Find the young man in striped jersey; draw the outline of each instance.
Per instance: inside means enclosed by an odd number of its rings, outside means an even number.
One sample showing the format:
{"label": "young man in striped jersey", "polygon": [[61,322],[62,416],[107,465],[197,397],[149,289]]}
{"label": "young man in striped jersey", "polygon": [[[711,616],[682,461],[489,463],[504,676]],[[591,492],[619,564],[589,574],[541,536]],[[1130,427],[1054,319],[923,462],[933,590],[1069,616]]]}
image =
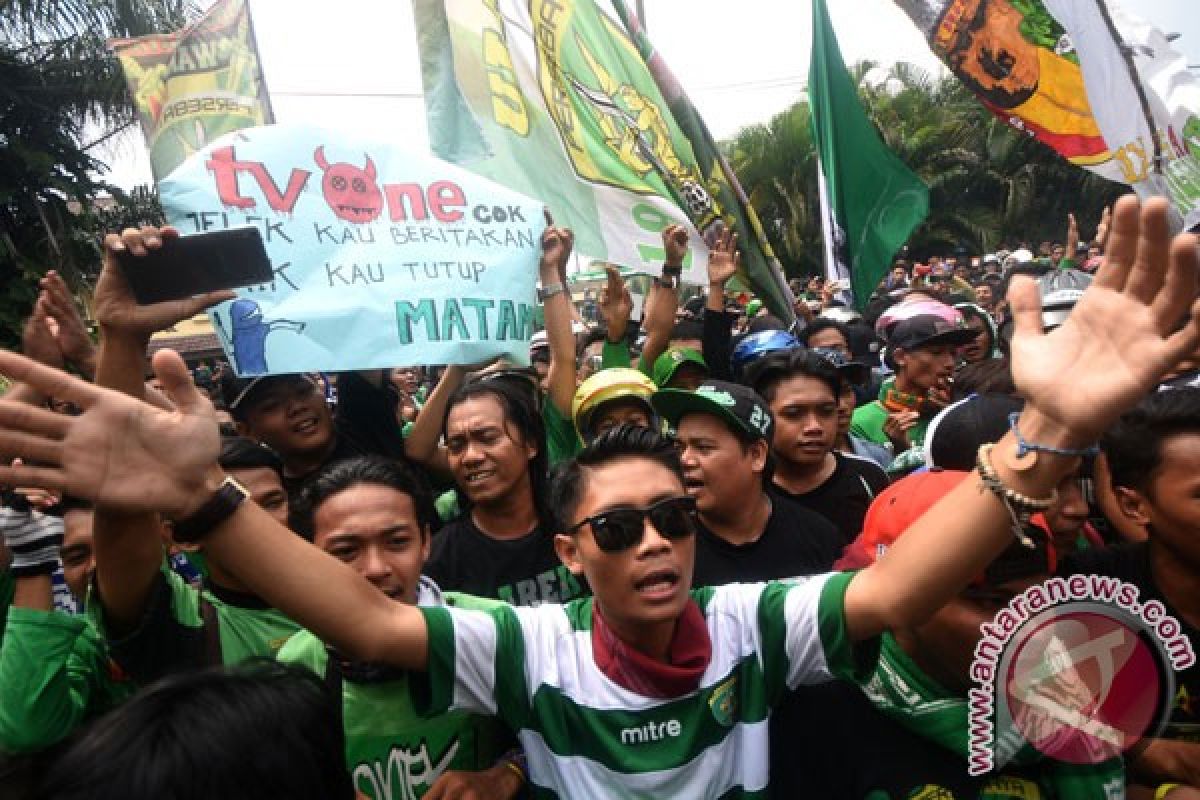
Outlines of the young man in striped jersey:
{"label": "young man in striped jersey", "polygon": [[[980,458],[988,479],[975,472],[909,528],[884,557],[863,570],[785,582],[728,586],[688,592],[694,547],[684,484],[665,442],[648,431],[615,431],[586,450],[557,482],[558,550],[568,567],[585,573],[595,597],[560,605],[478,611],[413,607],[393,601],[352,570],[300,540],[258,508],[216,467],[217,437],[213,408],[194,386],[181,358],[167,350],[155,355],[156,372],[177,408],[172,414],[0,351],[0,372],[85,409],[75,418],[0,401],[0,455],[40,461],[41,467],[0,467],[0,482],[61,490],[125,512],[162,511],[258,594],[351,657],[429,672],[424,704],[432,711],[454,708],[498,715],[516,731],[525,750],[534,794],[545,797],[751,797],[764,795],[768,786],[766,720],[785,686],[863,675],[874,666],[881,632],[917,624],[939,609],[1012,542],[1012,498],[1046,498],[1078,462],[1077,456],[1200,342],[1200,302],[1191,309],[1189,325],[1176,329],[1195,299],[1200,250],[1193,236],[1168,242],[1167,203],[1152,199],[1139,219],[1138,200],[1125,197],[1117,206],[1105,264],[1064,325],[1042,335],[1039,296],[1032,282],[1018,278],[1008,292],[1014,315],[1013,377],[1027,403],[1016,422],[1023,439],[1041,449],[1023,454],[1011,432]],[[1087,393],[1061,390],[1085,384]]]}

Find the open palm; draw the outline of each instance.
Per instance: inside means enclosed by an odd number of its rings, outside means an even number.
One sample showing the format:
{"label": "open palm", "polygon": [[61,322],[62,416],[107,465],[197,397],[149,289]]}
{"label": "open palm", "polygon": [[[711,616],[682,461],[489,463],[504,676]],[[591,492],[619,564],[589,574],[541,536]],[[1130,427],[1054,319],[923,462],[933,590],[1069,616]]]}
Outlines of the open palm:
{"label": "open palm", "polygon": [[39,464],[0,468],[0,483],[36,485],[87,498],[100,506],[127,512],[160,512],[176,516],[190,512],[219,451],[219,436],[212,405],[192,385],[183,361],[173,352],[165,351],[155,357],[156,372],[178,410],[165,412],[119,392],[100,388],[10,353],[0,352],[0,370],[51,395],[69,400],[84,410],[82,416],[70,417],[15,403],[0,403],[0,449]]}
{"label": "open palm", "polygon": [[[1067,430],[1082,444],[1094,442],[1118,417],[1154,388],[1160,377],[1200,342],[1200,303],[1195,303],[1197,270],[1200,266],[1196,237],[1185,235],[1169,240],[1166,201],[1151,200],[1139,211],[1138,201],[1131,196],[1122,199],[1115,208],[1106,261],[1063,325],[1046,336],[1041,333],[1041,306],[1036,285],[1030,279],[1015,279],[1008,295],[1016,326],[1012,343],[1012,371],[1017,388],[1032,406]],[[1191,320],[1180,330],[1179,325],[1191,308]]]}

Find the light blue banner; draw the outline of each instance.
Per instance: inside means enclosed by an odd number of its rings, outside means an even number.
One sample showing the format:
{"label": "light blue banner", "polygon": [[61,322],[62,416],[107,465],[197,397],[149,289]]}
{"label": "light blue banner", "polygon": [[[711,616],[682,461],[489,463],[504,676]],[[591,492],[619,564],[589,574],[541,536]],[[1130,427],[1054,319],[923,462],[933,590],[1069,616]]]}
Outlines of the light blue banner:
{"label": "light blue banner", "polygon": [[260,229],[274,270],[274,282],[241,290],[238,298],[215,308],[210,314],[229,359],[240,375],[365,369],[396,366],[474,363],[501,354],[524,364],[536,314],[535,283],[544,219],[541,204],[451,164],[386,143],[310,127],[273,125],[230,133],[189,158],[158,185],[167,220],[184,234],[249,225]]}

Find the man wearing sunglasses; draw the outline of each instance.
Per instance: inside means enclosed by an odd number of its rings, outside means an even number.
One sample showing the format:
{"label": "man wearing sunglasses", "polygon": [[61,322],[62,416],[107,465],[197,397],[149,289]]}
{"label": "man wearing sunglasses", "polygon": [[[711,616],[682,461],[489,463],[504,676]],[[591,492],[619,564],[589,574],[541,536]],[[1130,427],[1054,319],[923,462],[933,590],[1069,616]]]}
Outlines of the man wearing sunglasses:
{"label": "man wearing sunglasses", "polygon": [[748,386],[710,379],[693,391],[663,388],[651,397],[656,411],[677,431],[686,491],[695,501],[698,513],[695,564],[693,586],[710,586],[790,577],[828,571],[840,554],[840,535],[829,520],[789,499],[767,495],[772,469],[770,449],[775,419],[765,401]]}
{"label": "man wearing sunglasses", "polygon": [[[1153,198],[1142,211],[1132,195],[1117,203],[1106,261],[1064,325],[1044,335],[1037,288],[1023,276],[1008,288],[1015,324],[1011,361],[1015,385],[1027,401],[1016,423],[1023,439],[1041,448],[1026,453],[1011,432],[981,455],[981,465],[905,531],[879,560],[860,571],[785,581],[690,590],[695,538],[686,530],[683,475],[674,443],[647,429],[617,428],[584,449],[555,479],[550,500],[557,553],[570,570],[586,576],[595,596],[531,608],[502,607],[490,612],[408,606],[391,600],[354,571],[299,539],[255,505],[214,465],[218,442],[213,409],[197,390],[181,357],[170,351],[155,353],[156,372],[176,409],[170,413],[0,350],[0,373],[84,409],[76,418],[0,401],[0,453],[41,462],[41,467],[0,467],[0,482],[61,490],[123,513],[163,512],[191,541],[198,541],[252,591],[352,658],[427,672],[418,695],[429,714],[454,709],[497,715],[515,731],[525,751],[531,790],[541,797],[745,797],[768,789],[768,719],[785,689],[838,677],[863,680],[876,666],[882,632],[918,626],[955,596],[1013,541],[1013,499],[1043,504],[1086,448],[1200,342],[1200,305],[1193,307],[1200,251],[1193,236],[1168,241],[1167,202]],[[638,542],[635,531],[625,510],[644,518]],[[1061,388],[1087,384],[1087,394]]]}

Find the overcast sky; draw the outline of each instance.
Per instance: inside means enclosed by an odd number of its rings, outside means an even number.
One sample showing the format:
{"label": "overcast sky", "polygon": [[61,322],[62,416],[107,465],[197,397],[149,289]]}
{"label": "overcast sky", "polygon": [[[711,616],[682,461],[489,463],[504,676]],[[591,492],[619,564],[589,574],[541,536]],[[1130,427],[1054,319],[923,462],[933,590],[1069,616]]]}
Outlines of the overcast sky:
{"label": "overcast sky", "polygon": [[[385,135],[423,148],[428,145],[410,0],[250,0],[262,62],[278,123],[314,122],[324,126]],[[810,3],[790,0],[644,0],[649,36],[676,74],[717,138],[728,137],[746,125],[765,121],[802,97],[810,50]],[[934,72],[941,67],[911,21],[889,0],[827,0],[846,63],[869,59],[888,65],[897,61],[913,62]],[[1126,0],[1127,5],[1162,29],[1183,34],[1174,45],[1194,64],[1200,64],[1200,19],[1195,0]],[[151,181],[141,132],[135,131],[94,153],[113,168],[107,179],[126,188]]]}

